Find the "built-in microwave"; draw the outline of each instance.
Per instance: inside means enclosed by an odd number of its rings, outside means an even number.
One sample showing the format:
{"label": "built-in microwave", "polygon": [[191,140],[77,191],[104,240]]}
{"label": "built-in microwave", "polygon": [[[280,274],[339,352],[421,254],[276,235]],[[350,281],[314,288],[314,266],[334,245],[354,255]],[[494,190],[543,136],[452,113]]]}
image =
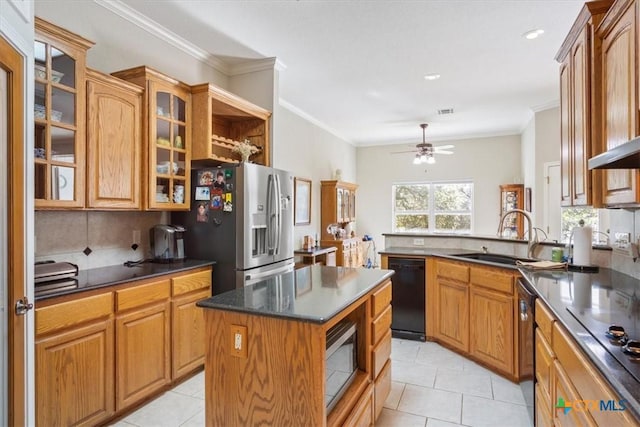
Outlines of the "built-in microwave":
{"label": "built-in microwave", "polygon": [[349,320],[345,320],[330,328],[327,332],[326,338],[325,375],[325,402],[328,414],[330,412],[355,378],[358,369],[357,358],[358,351],[357,334],[357,327],[355,323]]}

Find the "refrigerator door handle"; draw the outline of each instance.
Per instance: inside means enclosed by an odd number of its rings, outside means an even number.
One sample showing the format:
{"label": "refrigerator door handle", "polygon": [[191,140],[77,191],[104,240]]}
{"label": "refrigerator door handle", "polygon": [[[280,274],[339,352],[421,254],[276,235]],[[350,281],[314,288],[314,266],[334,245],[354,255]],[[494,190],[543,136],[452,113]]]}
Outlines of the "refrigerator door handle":
{"label": "refrigerator door handle", "polygon": [[274,174],[275,179],[276,195],[276,213],[276,232],[275,249],[274,254],[279,254],[280,250],[282,235],[282,196],[280,183],[280,179],[279,175]]}
{"label": "refrigerator door handle", "polygon": [[268,178],[267,195],[267,206],[268,224],[267,235],[268,243],[267,241],[269,255],[273,255],[275,251],[275,242],[277,229],[276,228],[276,224],[273,222],[277,219],[276,216],[276,211],[277,203],[275,203],[275,198],[277,189],[276,189],[274,180],[276,175],[270,174]]}
{"label": "refrigerator door handle", "polygon": [[277,268],[257,273],[251,273],[245,275],[245,281],[247,282],[249,281],[254,282],[260,279],[268,278],[268,277],[281,274],[282,273],[289,272],[294,270],[295,263],[292,262]]}

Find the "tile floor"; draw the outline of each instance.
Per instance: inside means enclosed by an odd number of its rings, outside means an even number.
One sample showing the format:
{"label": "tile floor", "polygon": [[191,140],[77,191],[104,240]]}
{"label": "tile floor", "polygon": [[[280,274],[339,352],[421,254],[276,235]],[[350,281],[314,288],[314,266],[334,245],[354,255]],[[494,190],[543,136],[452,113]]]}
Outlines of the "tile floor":
{"label": "tile floor", "polygon": [[[376,425],[388,427],[414,427],[495,426],[515,427],[531,425],[519,386],[456,354],[435,343],[393,339],[392,354],[392,389]],[[200,373],[157,398],[112,426],[121,427],[139,426],[144,427],[187,427],[204,426],[204,375]]]}

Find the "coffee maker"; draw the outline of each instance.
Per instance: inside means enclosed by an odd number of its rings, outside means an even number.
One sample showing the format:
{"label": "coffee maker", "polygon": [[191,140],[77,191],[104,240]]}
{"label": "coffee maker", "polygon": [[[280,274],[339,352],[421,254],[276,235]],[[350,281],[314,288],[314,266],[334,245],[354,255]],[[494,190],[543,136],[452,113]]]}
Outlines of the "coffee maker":
{"label": "coffee maker", "polygon": [[172,225],[158,224],[151,228],[150,233],[150,241],[154,262],[173,262],[185,260],[184,241],[184,237],[185,228],[177,225]]}

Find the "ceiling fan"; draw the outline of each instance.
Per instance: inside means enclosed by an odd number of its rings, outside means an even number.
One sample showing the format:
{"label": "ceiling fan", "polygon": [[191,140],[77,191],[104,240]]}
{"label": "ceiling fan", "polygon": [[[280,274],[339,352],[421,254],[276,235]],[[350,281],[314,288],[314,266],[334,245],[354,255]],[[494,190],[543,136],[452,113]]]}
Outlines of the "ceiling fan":
{"label": "ceiling fan", "polygon": [[444,154],[449,155],[454,153],[448,150],[455,147],[452,145],[435,146],[432,144],[426,142],[425,133],[428,124],[424,123],[419,125],[421,126],[423,133],[423,142],[416,144],[417,151],[415,150],[399,152],[394,152],[393,154],[416,152],[413,164],[419,164],[423,163],[434,164],[435,160],[434,154]]}

